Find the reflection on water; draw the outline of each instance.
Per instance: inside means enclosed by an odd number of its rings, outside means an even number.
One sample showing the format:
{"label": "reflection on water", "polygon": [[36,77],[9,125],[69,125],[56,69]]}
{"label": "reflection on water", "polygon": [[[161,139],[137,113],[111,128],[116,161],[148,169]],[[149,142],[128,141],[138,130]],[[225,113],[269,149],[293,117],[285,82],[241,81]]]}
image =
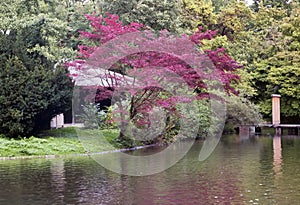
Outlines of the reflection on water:
{"label": "reflection on water", "polygon": [[57,198],[59,202],[63,203],[64,194],[63,194],[65,190],[65,171],[64,160],[62,159],[58,159],[56,160],[52,160],[50,165],[51,179],[51,186],[53,190],[53,191],[57,193]]}
{"label": "reflection on water", "polygon": [[[211,156],[204,162],[198,162],[199,152],[203,143],[197,141],[188,154],[174,166],[163,172],[154,175],[141,177],[131,177],[113,173],[103,168],[89,157],[70,157],[58,159],[45,159],[0,161],[0,204],[20,204],[24,205],[45,204],[107,204],[111,205],[120,204],[124,205],[143,204],[149,205],[154,204],[237,204],[294,204],[300,202],[300,137],[254,137],[225,136]],[[156,152],[158,148],[151,148],[144,150],[139,150],[132,153],[136,155]]]}
{"label": "reflection on water", "polygon": [[282,175],[282,153],[281,140],[281,136],[276,135],[276,136],[273,137],[273,162],[275,177],[277,176],[277,177]]}

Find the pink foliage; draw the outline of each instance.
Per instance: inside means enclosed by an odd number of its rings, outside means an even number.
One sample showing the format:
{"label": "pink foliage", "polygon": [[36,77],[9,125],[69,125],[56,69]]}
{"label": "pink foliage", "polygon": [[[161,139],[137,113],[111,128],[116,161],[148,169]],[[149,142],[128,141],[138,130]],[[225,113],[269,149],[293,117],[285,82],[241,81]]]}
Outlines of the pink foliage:
{"label": "pink foliage", "polygon": [[218,31],[217,30],[213,31],[209,30],[205,32],[202,32],[203,28],[202,27],[198,27],[198,29],[195,33],[190,36],[190,40],[196,44],[204,44],[201,41],[205,39],[208,40],[209,40],[213,39],[216,35]]}
{"label": "pink foliage", "polygon": [[80,32],[82,37],[84,38],[91,39],[98,42],[102,44],[118,36],[126,33],[133,32],[137,31],[143,27],[143,25],[141,24],[136,23],[132,23],[128,25],[123,25],[121,21],[119,21],[119,17],[116,15],[111,14],[107,13],[107,17],[105,19],[101,16],[94,16],[86,14],[86,18],[92,23],[90,23],[93,28],[93,32],[81,31]]}
{"label": "pink foliage", "polygon": [[[185,43],[187,40],[193,43],[195,47],[201,47],[203,39],[210,40],[216,36],[217,31],[209,31],[203,32],[200,26],[197,31],[190,36],[185,35],[177,38],[175,43],[170,42],[169,33],[161,30],[157,38],[152,32],[146,30],[144,32],[149,40],[144,42],[145,47],[153,48],[166,46],[169,49],[174,46],[174,54],[170,53],[161,53],[154,51],[134,52],[130,55],[118,60],[109,70],[121,74],[117,75],[109,74],[98,76],[109,82],[109,90],[104,86],[98,86],[99,90],[100,96],[96,96],[96,102],[107,98],[111,98],[115,89],[123,82],[124,78],[119,76],[137,76],[147,84],[128,86],[126,91],[132,95],[130,114],[132,119],[139,113],[146,115],[154,106],[158,106],[170,111],[174,111],[177,103],[189,103],[195,99],[200,99],[212,97],[214,95],[209,95],[205,81],[219,81],[228,93],[236,93],[231,84],[240,80],[239,76],[234,72],[242,66],[232,59],[226,52],[224,48],[219,48],[215,50],[207,50],[202,53],[198,50],[197,59],[202,58],[205,66],[205,60],[209,59],[208,65],[213,64],[214,68],[213,73],[196,72],[190,64],[200,66],[199,62],[193,63],[194,56],[184,56],[190,62],[183,61],[179,53],[182,48],[182,53],[186,55],[184,51],[191,48]],[[142,24],[132,23],[124,26],[117,15],[110,14],[106,14],[107,17],[99,16],[86,15],[93,30],[92,32],[84,31],[80,32],[82,38],[89,39],[98,46],[79,45],[78,59],[67,64],[76,70],[81,71],[79,75],[84,75],[85,68],[84,63],[99,47],[113,39],[122,35],[141,31],[146,28]],[[182,96],[171,96],[163,87],[159,85],[159,79],[164,77],[164,72],[172,72],[177,75],[173,78],[169,78],[170,83],[173,81],[178,83],[178,76],[194,91],[195,95],[194,99]],[[147,120],[138,119],[138,124],[147,124]],[[108,58],[97,59],[98,62],[105,63]],[[122,50],[130,49],[135,50],[129,47],[115,48]],[[165,92],[164,97],[159,96],[159,92]],[[75,73],[73,77],[79,76]],[[121,108],[118,113],[123,112]]]}

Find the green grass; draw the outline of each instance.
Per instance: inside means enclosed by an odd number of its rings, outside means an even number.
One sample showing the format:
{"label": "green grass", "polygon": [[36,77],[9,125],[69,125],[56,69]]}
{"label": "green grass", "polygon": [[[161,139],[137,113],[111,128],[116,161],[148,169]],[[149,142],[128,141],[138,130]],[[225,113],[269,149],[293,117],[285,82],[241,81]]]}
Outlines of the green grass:
{"label": "green grass", "polygon": [[[116,130],[91,130],[83,129],[79,131],[74,128],[71,127],[67,128],[46,131],[41,133],[36,137],[33,136],[28,138],[16,139],[9,139],[0,136],[0,157],[30,156],[41,155],[56,155],[77,154],[81,154],[86,153],[106,151],[114,149],[122,148],[122,144],[117,143],[117,139],[119,132]],[[84,135],[82,136],[78,138],[78,135]]]}

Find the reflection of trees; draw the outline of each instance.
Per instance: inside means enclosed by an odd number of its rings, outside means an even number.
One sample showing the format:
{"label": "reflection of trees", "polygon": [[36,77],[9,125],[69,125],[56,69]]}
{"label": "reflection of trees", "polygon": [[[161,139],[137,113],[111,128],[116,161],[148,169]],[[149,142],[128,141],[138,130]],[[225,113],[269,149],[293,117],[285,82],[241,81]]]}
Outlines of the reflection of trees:
{"label": "reflection of trees", "polygon": [[65,186],[65,177],[64,160],[62,159],[57,159],[55,160],[51,160],[50,168],[51,176],[51,184],[52,188],[56,194],[56,196],[55,198],[59,201],[56,201],[56,203],[61,202],[59,203],[63,203]]}
{"label": "reflection of trees", "polygon": [[44,204],[46,199],[48,204],[55,204],[55,192],[51,188],[50,165],[50,161],[43,159],[35,159],[29,160],[13,160],[5,161],[1,162],[0,167],[0,185],[1,189],[0,196],[0,204],[4,203],[5,204],[30,204],[34,201],[35,204]]}
{"label": "reflection of trees", "polygon": [[154,175],[139,177],[133,177],[123,176],[120,178],[122,186],[123,193],[122,194],[122,204],[196,204],[235,203],[242,203],[242,198],[240,195],[242,191],[238,177],[237,178],[239,170],[233,170],[230,157],[228,159],[228,152],[227,148],[218,148],[211,158],[204,162],[200,162],[198,161],[201,144],[197,142],[187,155],[174,166],[160,173]]}
{"label": "reflection of trees", "polygon": [[92,159],[85,157],[77,157],[73,159],[65,159],[65,185],[64,200],[64,204],[116,204],[114,203],[109,203],[115,199],[113,199],[114,195],[113,194],[116,190],[114,185],[115,183],[114,181],[116,177],[114,174],[112,176],[108,171],[104,169],[94,161]]}

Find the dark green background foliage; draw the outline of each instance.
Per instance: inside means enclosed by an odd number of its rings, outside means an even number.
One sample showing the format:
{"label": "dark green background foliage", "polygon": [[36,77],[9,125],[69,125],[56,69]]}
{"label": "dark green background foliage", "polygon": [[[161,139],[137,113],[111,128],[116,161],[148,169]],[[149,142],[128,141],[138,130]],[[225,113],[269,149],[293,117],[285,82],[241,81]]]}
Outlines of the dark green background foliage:
{"label": "dark green background foliage", "polygon": [[60,67],[57,63],[64,58],[71,57],[73,51],[65,45],[65,36],[68,30],[60,19],[56,18],[53,13],[47,13],[52,11],[57,13],[57,10],[51,10],[58,7],[50,7],[55,2],[33,1],[26,1],[26,5],[22,6],[23,1],[8,1],[0,3],[1,14],[3,18],[0,24],[0,42],[1,46],[0,51],[0,133],[10,137],[26,136],[38,130],[50,127],[50,119],[55,115],[70,109],[72,92],[72,83],[67,75],[66,69]]}
{"label": "dark green background foliage", "polygon": [[[0,64],[0,132],[10,137],[16,137],[19,135],[27,135],[33,132],[32,131],[47,127],[48,127],[51,117],[68,109],[70,104],[71,96],[71,80],[67,77],[65,69],[60,68],[54,69],[54,64],[48,61],[44,56],[40,56],[35,53],[26,53],[26,47],[22,46],[16,38],[19,36],[14,37],[8,47],[1,47]],[[9,42],[5,39],[11,38],[14,32],[9,35],[1,35],[0,44],[5,46],[4,42]]]}
{"label": "dark green background foliage", "polygon": [[93,1],[86,3],[80,0],[63,1],[57,0],[8,0],[0,2],[0,72],[0,133],[10,137],[27,136],[33,132],[50,127],[50,120],[54,115],[65,112],[70,109],[71,105],[72,91],[72,83],[67,75],[66,69],[60,66],[62,62],[71,60],[75,58],[78,44],[80,44],[79,31],[88,29],[88,21],[85,19],[84,14],[93,12],[97,4]]}

